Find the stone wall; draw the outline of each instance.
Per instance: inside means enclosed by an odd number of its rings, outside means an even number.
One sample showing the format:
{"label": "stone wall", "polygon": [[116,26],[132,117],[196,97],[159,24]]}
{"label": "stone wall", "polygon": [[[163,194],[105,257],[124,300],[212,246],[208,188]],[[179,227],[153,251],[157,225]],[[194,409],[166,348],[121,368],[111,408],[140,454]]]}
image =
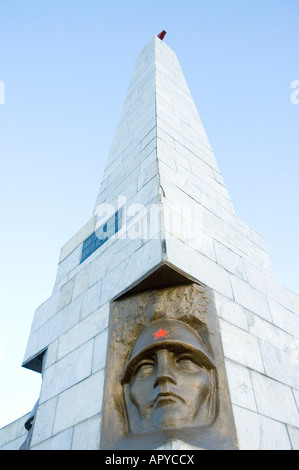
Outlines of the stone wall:
{"label": "stone wall", "polygon": [[11,423],[4,427],[0,429],[0,450],[18,450],[25,440],[27,435],[27,432],[24,425],[30,414],[30,412],[24,416]]}

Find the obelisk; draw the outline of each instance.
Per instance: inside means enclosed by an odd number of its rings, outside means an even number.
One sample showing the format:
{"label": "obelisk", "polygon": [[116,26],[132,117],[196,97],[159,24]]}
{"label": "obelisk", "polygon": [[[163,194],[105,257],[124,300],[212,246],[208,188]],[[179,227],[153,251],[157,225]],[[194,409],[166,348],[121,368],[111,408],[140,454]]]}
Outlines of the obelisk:
{"label": "obelisk", "polygon": [[23,365],[42,374],[43,380],[28,447],[32,449],[175,449],[294,449],[298,440],[299,418],[298,414],[299,386],[297,351],[298,343],[298,296],[276,282],[263,238],[237,217],[221,174],[175,53],[156,35],[148,43],[137,58],[93,213],[86,225],[62,248],[53,293],[35,312]]}

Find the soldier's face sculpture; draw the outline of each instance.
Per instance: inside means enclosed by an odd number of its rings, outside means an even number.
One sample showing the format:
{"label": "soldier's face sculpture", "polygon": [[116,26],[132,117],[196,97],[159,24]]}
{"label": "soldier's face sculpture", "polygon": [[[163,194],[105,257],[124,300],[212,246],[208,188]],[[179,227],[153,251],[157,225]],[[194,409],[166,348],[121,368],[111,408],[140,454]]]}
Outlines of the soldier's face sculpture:
{"label": "soldier's face sculpture", "polygon": [[190,326],[181,321],[174,320],[161,320],[154,322],[144,329],[134,345],[130,358],[125,370],[123,380],[126,408],[130,432],[145,432],[182,427],[203,426],[212,421],[215,413],[215,366],[200,337]]}

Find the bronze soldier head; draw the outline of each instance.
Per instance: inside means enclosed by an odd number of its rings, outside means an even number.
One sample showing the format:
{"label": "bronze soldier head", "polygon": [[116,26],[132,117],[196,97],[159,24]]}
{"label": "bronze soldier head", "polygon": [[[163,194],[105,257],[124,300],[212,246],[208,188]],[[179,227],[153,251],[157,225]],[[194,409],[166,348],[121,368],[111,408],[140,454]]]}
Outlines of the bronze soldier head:
{"label": "bronze soldier head", "polygon": [[200,427],[211,423],[215,417],[216,407],[216,370],[214,361],[199,334],[186,323],[176,319],[162,319],[153,322],[143,329],[134,345],[124,371],[122,381],[129,432],[136,433],[195,426]]}

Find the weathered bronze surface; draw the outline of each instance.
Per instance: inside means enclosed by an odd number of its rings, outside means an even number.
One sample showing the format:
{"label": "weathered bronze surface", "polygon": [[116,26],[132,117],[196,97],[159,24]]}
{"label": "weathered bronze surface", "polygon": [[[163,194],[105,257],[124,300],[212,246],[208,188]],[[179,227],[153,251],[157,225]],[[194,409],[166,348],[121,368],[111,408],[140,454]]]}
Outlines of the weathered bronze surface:
{"label": "weathered bronze surface", "polygon": [[155,449],[170,439],[178,439],[200,448],[215,449],[237,449],[233,419],[224,366],[222,347],[212,291],[206,287],[191,282],[184,285],[146,291],[124,297],[111,303],[106,379],[105,387],[101,449]]}
{"label": "weathered bronze surface", "polygon": [[163,319],[149,324],[141,333],[135,343],[122,380],[129,432],[140,433],[176,428],[193,425],[203,426],[212,422],[215,416],[216,400],[216,371],[213,360],[207,351],[200,337],[184,322],[174,319]]}

